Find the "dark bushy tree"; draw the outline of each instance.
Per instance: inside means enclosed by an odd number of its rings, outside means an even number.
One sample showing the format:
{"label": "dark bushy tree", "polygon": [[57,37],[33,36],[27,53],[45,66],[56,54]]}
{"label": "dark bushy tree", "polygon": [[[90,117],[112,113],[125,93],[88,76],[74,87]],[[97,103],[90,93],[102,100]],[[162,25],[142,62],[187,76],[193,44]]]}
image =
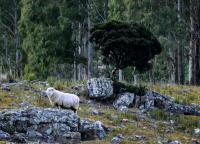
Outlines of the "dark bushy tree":
{"label": "dark bushy tree", "polygon": [[91,30],[91,36],[90,40],[96,44],[97,51],[98,50],[100,50],[103,56],[103,62],[106,64],[110,64],[114,66],[114,68],[112,72],[113,77],[117,69],[123,69],[130,66],[136,67],[134,68],[140,72],[141,72],[145,71],[151,68],[151,65],[149,61],[156,55],[160,53],[161,53],[161,46],[159,42],[153,34],[145,28],[135,23],[127,23],[116,21],[111,21],[109,22],[97,25]]}

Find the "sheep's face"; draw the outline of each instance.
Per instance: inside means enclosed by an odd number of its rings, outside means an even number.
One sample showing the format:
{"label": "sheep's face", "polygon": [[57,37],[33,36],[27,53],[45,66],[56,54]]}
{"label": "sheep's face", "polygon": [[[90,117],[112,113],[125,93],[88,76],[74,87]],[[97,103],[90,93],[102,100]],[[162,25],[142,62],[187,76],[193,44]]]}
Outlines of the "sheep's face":
{"label": "sheep's face", "polygon": [[49,98],[50,95],[50,98],[53,94],[55,89],[51,87],[49,88],[47,88],[46,93]]}

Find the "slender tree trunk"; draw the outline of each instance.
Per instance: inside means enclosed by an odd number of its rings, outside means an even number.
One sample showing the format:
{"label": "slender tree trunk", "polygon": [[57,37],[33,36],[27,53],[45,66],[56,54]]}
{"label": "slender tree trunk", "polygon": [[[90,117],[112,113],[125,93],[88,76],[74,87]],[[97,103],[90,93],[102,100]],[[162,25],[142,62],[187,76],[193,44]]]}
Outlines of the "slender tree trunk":
{"label": "slender tree trunk", "polygon": [[192,59],[192,69],[191,84],[196,85],[200,85],[200,1],[198,0],[191,0],[191,41]]}
{"label": "slender tree trunk", "polygon": [[108,16],[108,0],[104,0],[104,19],[107,20]]}
{"label": "slender tree trunk", "polygon": [[[182,55],[183,51],[182,49],[183,49],[181,44],[181,40],[179,38],[177,41],[178,48],[177,46],[177,51],[176,55],[177,53],[176,59],[177,63],[176,67],[177,65],[176,73],[177,71],[177,78],[176,82],[179,84],[183,84],[184,82],[183,77],[184,79],[183,72],[183,56],[182,58],[183,54]],[[177,18],[180,25],[181,22],[181,6],[182,0],[177,0],[177,12],[178,10]]]}
{"label": "slender tree trunk", "polygon": [[92,53],[93,55],[92,49],[93,51],[92,46],[90,40],[89,42],[90,34],[91,26],[90,11],[89,4],[88,6],[88,16],[87,20],[88,28],[88,78],[89,80],[92,76]]}
{"label": "slender tree trunk", "polygon": [[191,34],[190,43],[189,55],[189,59],[188,74],[188,81],[191,86],[192,82],[192,67],[193,61],[192,63],[193,58],[192,54],[193,52],[192,48],[195,47],[193,45],[194,43],[192,41],[193,38],[192,33],[194,31],[193,24],[194,26],[193,21],[192,14],[192,10],[191,8],[190,20],[191,24],[190,25],[190,30]]}
{"label": "slender tree trunk", "polygon": [[120,68],[119,70],[119,81],[122,81],[123,79],[123,72]]}
{"label": "slender tree trunk", "polygon": [[4,68],[5,66],[4,71],[4,73],[7,69],[5,68],[9,66],[8,58],[9,60],[8,55],[8,42],[7,35],[6,31],[3,35],[3,41],[4,45],[3,43],[3,48],[5,51],[5,55],[3,61],[4,64],[5,62],[4,66],[5,64]]}

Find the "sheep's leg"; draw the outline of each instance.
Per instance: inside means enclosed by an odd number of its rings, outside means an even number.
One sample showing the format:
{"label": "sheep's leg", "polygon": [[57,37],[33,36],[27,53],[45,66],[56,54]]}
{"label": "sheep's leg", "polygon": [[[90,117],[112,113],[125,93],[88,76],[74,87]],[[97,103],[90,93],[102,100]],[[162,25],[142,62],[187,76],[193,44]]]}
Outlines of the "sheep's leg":
{"label": "sheep's leg", "polygon": [[74,113],[77,113],[76,107],[75,109],[72,105],[70,108]]}
{"label": "sheep's leg", "polygon": [[55,104],[58,109],[59,109],[60,111],[61,107],[60,105],[56,103],[57,104]]}
{"label": "sheep's leg", "polygon": [[52,102],[50,98],[49,99],[51,106],[54,106],[54,103]]}

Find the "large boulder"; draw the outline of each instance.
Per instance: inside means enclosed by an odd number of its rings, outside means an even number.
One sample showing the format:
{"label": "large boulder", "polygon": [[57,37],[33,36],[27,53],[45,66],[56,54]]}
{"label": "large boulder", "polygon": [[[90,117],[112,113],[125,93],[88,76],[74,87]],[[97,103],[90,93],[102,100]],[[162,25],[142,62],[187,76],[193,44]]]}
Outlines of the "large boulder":
{"label": "large boulder", "polygon": [[139,109],[144,109],[146,112],[146,110],[150,110],[156,107],[161,109],[165,109],[166,105],[169,103],[174,103],[175,99],[175,98],[169,96],[163,95],[159,93],[152,91],[148,90],[150,91],[147,91],[145,95],[140,97],[138,101],[137,99],[136,102],[137,107],[141,108]]}
{"label": "large boulder", "polygon": [[115,100],[113,104],[115,108],[119,109],[120,107],[124,106],[128,107],[132,105],[133,105],[133,103],[135,96],[133,93],[126,92],[118,95],[119,98],[116,100]]}
{"label": "large boulder", "polygon": [[145,111],[152,110],[150,109],[156,108],[163,109],[172,113],[182,114],[187,115],[193,115],[200,116],[200,113],[199,106],[195,104],[189,105],[179,104],[175,102],[175,98],[170,96],[163,95],[153,91],[149,91],[144,95],[146,96],[142,96],[143,102],[139,102],[141,103],[140,108],[141,108]]}
{"label": "large boulder", "polygon": [[79,130],[81,134],[81,139],[84,140],[95,140],[97,138],[102,139],[106,137],[107,135],[108,129],[104,126],[102,122],[98,121],[97,120],[94,124],[93,122],[86,119],[84,121],[84,119],[80,121],[80,128]]}
{"label": "large boulder", "polygon": [[108,98],[113,95],[113,81],[111,79],[107,78],[100,77],[102,78],[95,78],[88,80],[87,85],[90,99],[91,98],[104,99]]}
{"label": "large boulder", "polygon": [[102,139],[106,137],[108,130],[103,124],[99,121],[94,122],[86,120],[82,120],[73,112],[69,110],[65,110],[52,108],[33,108],[27,107],[23,109],[13,110],[8,110],[0,113],[0,141],[9,141],[19,143],[36,142],[43,143],[56,143],[75,144],[79,144],[81,140],[90,140],[98,138]]}
{"label": "large boulder", "polygon": [[5,111],[0,113],[0,140],[5,140],[17,142],[38,141],[42,142],[53,143],[57,142],[60,143],[65,143],[69,144],[74,143],[80,143],[81,137],[80,133],[78,132],[79,128],[78,128],[80,120],[78,116],[71,111],[67,110],[62,110],[50,108],[26,108],[28,109],[11,110]]}

